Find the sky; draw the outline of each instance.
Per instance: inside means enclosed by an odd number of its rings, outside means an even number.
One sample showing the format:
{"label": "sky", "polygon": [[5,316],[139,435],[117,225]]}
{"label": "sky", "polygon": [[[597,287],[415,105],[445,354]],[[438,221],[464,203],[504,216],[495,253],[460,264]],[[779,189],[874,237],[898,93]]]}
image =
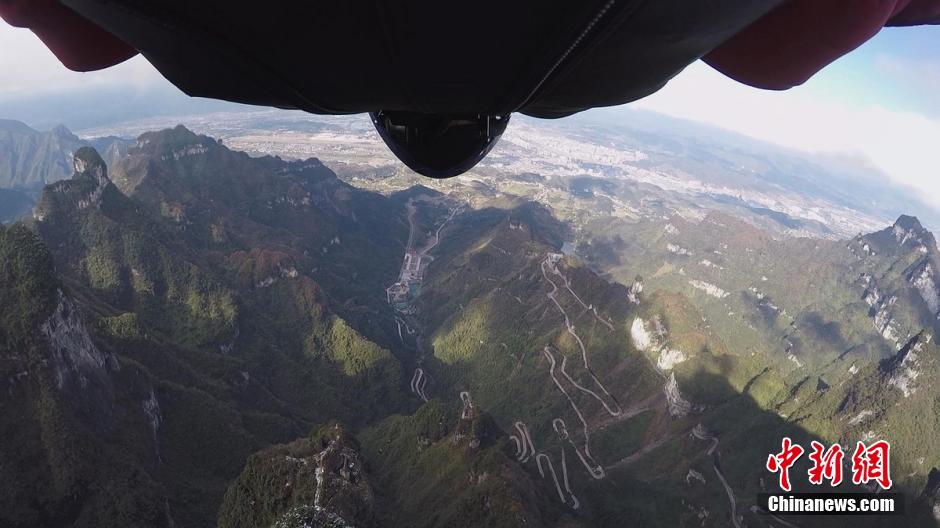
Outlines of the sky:
{"label": "sky", "polygon": [[[913,188],[935,209],[940,209],[940,171],[935,150],[940,148],[940,25],[915,28],[888,28],[858,49],[829,66],[804,85],[784,92],[762,91],[736,83],[700,62],[693,64],[659,92],[630,106],[714,125],[780,145],[811,152],[840,153],[864,156],[896,183]],[[140,56],[105,71],[81,74],[67,71],[30,31],[0,25],[0,102],[39,94],[124,86],[130,91],[169,83]]]}
{"label": "sky", "polygon": [[812,152],[833,152],[862,155],[896,182],[914,188],[934,209],[940,209],[940,167],[936,150],[940,148],[940,25],[910,28],[887,28],[861,47],[827,67],[802,86],[781,92],[757,90],[735,82],[700,62],[693,64],[658,93],[630,105],[636,107],[715,125],[784,146]]}

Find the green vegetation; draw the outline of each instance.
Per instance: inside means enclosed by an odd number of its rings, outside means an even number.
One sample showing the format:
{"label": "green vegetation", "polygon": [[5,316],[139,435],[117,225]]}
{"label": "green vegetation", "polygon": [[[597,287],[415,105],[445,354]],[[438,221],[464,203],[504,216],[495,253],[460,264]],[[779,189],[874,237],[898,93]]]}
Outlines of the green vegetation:
{"label": "green vegetation", "polygon": [[[537,526],[541,524],[530,483],[524,473],[514,466],[502,451],[504,444],[497,436],[497,431],[483,426],[466,438],[454,436],[456,411],[435,401],[423,405],[413,416],[392,416],[362,433],[363,448],[376,484],[384,492],[378,495],[380,518],[388,526],[442,526],[465,527],[488,526],[517,526],[527,522]],[[472,447],[474,439],[480,447]]]}
{"label": "green vegetation", "polygon": [[107,333],[116,338],[127,340],[132,339],[139,339],[147,337],[136,313],[123,313],[116,316],[102,318],[99,322],[102,331]]}
{"label": "green vegetation", "polygon": [[[752,497],[770,484],[762,463],[783,437],[849,444],[864,436],[891,439],[896,483],[910,496],[920,492],[939,457],[928,441],[940,432],[938,347],[926,341],[937,321],[912,278],[938,261],[932,237],[920,231],[928,251],[888,230],[845,242],[775,238],[723,214],[697,220],[621,217],[572,229],[554,216],[577,220],[586,192],[552,210],[504,195],[456,217],[439,244],[407,324],[419,333],[402,337],[382,291],[396,277],[408,231],[406,201],[418,191],[383,197],[348,187],[316,161],[287,162],[232,153],[215,141],[179,128],[146,136],[114,170],[114,185],[93,151],[79,152],[87,170],[46,189],[30,224],[0,227],[0,306],[0,348],[0,469],[21,485],[0,488],[0,524],[7,526],[342,526],[461,526],[728,525],[729,501],[717,478],[716,461],[733,490],[746,525],[765,526],[766,519],[750,511]],[[42,325],[57,308],[69,330],[53,350]],[[887,316],[900,345],[916,334],[924,336],[915,356],[905,355],[882,327]],[[630,332],[639,316],[658,343],[638,351]],[[423,370],[429,402],[422,403],[406,386],[416,368]],[[417,208],[418,225],[434,226],[447,209],[439,205]],[[595,480],[580,460],[588,445],[605,476]],[[575,236],[583,258],[552,256]],[[715,457],[692,432],[704,430],[719,440]],[[538,457],[519,453],[521,428],[528,431]],[[626,290],[639,274],[644,287],[635,304]],[[878,283],[878,300],[872,302],[865,276]],[[664,388],[675,375],[679,396]]]}
{"label": "green vegetation", "polygon": [[39,319],[51,312],[55,296],[55,284],[52,258],[38,237],[20,224],[9,227],[0,226],[0,289],[0,306],[7,307],[0,314],[0,342],[5,350],[15,350],[24,345],[23,340],[32,333]]}
{"label": "green vegetation", "polygon": [[[0,466],[22,485],[0,491],[0,524],[7,526],[206,526],[215,523],[224,492],[252,452],[297,438],[314,424],[337,418],[357,424],[400,408],[400,369],[396,357],[364,332],[383,338],[393,320],[358,326],[382,300],[362,302],[354,296],[357,287],[380,291],[387,271],[380,265],[371,277],[342,261],[356,252],[376,251],[362,224],[377,225],[382,209],[395,210],[383,197],[363,196],[339,183],[326,168],[286,176],[268,162],[218,149],[218,159],[162,164],[167,150],[187,145],[196,136],[177,129],[165,144],[159,134],[150,136],[150,151],[133,153],[115,173],[127,185],[129,171],[143,170],[130,198],[100,176],[106,174],[93,152],[80,154],[88,170],[46,188],[33,226],[0,227],[0,302],[18,309],[3,311],[0,329],[0,389],[13,395],[0,405],[0,430],[8,440],[0,450]],[[38,331],[38,325],[53,311],[58,283],[77,307],[98,350],[114,356],[117,366],[89,375],[89,385],[57,385],[55,369],[62,368]],[[241,195],[216,195],[216,218],[189,216],[167,219],[149,207],[167,195],[207,203],[198,193],[240,188],[236,185],[202,186],[222,170],[230,170],[251,181],[248,204]],[[275,214],[276,225],[257,224],[254,209],[285,190],[284,185],[297,187],[290,191],[337,202],[315,207],[333,212],[296,227],[302,238],[283,228],[291,222]],[[264,261],[248,281],[235,265],[239,255],[264,254],[270,246],[290,248],[293,272],[278,268],[282,261]],[[230,224],[243,237],[215,243],[211,250],[199,233],[208,224]],[[335,215],[343,200],[357,202],[344,207],[371,209],[358,224]],[[326,291],[307,274],[326,265],[342,278],[326,275]],[[320,251],[333,238],[348,252],[346,257]],[[272,288],[257,288],[257,283],[272,274],[278,281]],[[397,252],[395,231],[380,251]]]}
{"label": "green vegetation", "polygon": [[228,489],[220,509],[218,527],[227,528],[269,526],[281,527],[320,526],[375,526],[374,513],[374,499],[367,475],[363,470],[357,441],[338,424],[330,424],[320,428],[308,437],[284,445],[274,446],[251,456],[244,470]]}
{"label": "green vegetation", "polygon": [[475,304],[470,306],[460,318],[454,322],[452,327],[444,331],[435,338],[433,345],[437,357],[446,364],[453,365],[462,360],[470,360],[480,351],[484,342],[479,337],[488,336],[487,305]]}
{"label": "green vegetation", "polygon": [[[357,376],[372,368],[376,367],[378,363],[392,360],[391,354],[374,343],[367,340],[344,321],[337,317],[332,317],[329,333],[323,350],[331,360],[340,364],[345,374],[349,376]],[[398,380],[398,372],[396,368],[387,373],[392,377],[389,381],[396,384]]]}
{"label": "green vegetation", "polygon": [[594,452],[604,460],[615,460],[629,456],[644,446],[645,434],[650,427],[654,418],[654,413],[646,411],[631,419],[613,425],[600,431],[593,436],[594,442]]}

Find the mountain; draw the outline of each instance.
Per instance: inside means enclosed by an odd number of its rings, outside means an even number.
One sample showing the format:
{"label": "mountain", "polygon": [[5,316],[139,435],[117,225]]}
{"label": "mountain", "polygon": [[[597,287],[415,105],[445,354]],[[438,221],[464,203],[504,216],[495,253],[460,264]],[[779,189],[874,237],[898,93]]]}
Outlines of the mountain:
{"label": "mountain", "polygon": [[33,189],[40,188],[45,184],[68,178],[71,174],[71,155],[84,144],[80,139],[63,127],[59,126],[47,132],[38,132],[20,122],[3,120],[0,124],[0,187],[5,188]]}
{"label": "mountain", "polygon": [[[10,526],[60,525],[64,523],[107,525],[143,524],[169,527],[162,492],[134,458],[155,456],[149,441],[151,424],[160,422],[147,415],[148,407],[159,417],[159,408],[146,405],[153,397],[152,388],[138,367],[120,363],[110,351],[100,349],[91,338],[89,326],[55,277],[53,259],[34,233],[20,226],[0,229],[0,262],[3,278],[0,293],[4,306],[15,306],[16,310],[4,310],[2,333],[4,399],[0,407],[0,426],[5,439],[0,449],[0,464],[17,485],[5,486],[0,501],[4,505],[3,524]],[[123,413],[119,406],[137,412]]]}
{"label": "mountain", "polygon": [[670,214],[679,211],[718,211],[736,216],[775,234],[837,239],[875,230],[902,214],[915,213],[928,227],[938,225],[940,215],[915,192],[896,183],[861,156],[830,156],[787,149],[707,125],[630,108],[595,109],[561,120],[535,120],[518,114],[490,156],[467,177],[430,182],[403,168],[378,138],[367,116],[311,116],[301,112],[274,110],[234,111],[141,119],[82,130],[88,136],[116,135],[129,136],[183,122],[198,131],[221,139],[228,146],[257,155],[272,155],[300,159],[317,156],[347,182],[383,193],[395,192],[413,185],[426,185],[443,192],[476,194],[484,186],[488,191],[519,195],[553,206],[565,221],[579,222],[578,215],[644,216],[655,213]]}
{"label": "mountain", "polygon": [[37,191],[47,184],[69,178],[72,173],[72,154],[83,146],[92,145],[101,150],[111,162],[120,157],[123,141],[113,137],[88,142],[79,138],[63,126],[59,125],[46,132],[37,131],[18,121],[8,120],[0,120],[0,189],[16,189],[28,191]]}
{"label": "mountain", "polygon": [[[235,527],[274,526],[280,527],[321,526],[376,526],[375,495],[360,454],[359,443],[339,424],[328,424],[309,437],[281,446],[276,446],[251,456],[243,472],[226,493],[220,512],[220,525]],[[283,484],[288,493],[269,485],[272,481]]]}
{"label": "mountain", "polygon": [[[503,207],[485,207],[463,214],[444,239],[415,300],[416,325],[428,335],[419,351],[420,376],[432,380],[421,392],[453,402],[466,397],[490,414],[504,432],[508,452],[543,481],[565,514],[540,506],[549,524],[581,521],[602,525],[632,521],[646,526],[779,525],[754,509],[753,496],[773,488],[763,463],[786,435],[807,446],[810,439],[852,447],[859,440],[887,439],[892,442],[895,486],[912,497],[928,493],[932,471],[940,462],[932,443],[923,441],[938,435],[937,349],[932,340],[937,318],[934,310],[936,242],[914,217],[901,217],[888,229],[846,241],[779,239],[730,216],[712,215],[693,221],[674,218],[588,224],[578,236],[590,242],[597,233],[617,232],[604,252],[591,245],[585,259],[559,252],[569,232],[544,207],[500,197]],[[929,499],[916,503],[912,519],[897,520],[897,526],[933,526]],[[801,526],[840,526],[833,518],[792,518]],[[861,526],[892,526],[887,517],[858,520]],[[885,302],[874,299],[870,287],[876,280],[881,286]],[[811,492],[804,479],[796,489]]]}
{"label": "mountain", "polygon": [[[890,439],[895,487],[912,498],[909,517],[859,517],[855,525],[866,526],[933,526],[940,453],[924,440],[940,436],[937,329],[939,255],[933,235],[910,215],[882,230],[843,239],[793,237],[723,210],[669,209],[651,202],[636,210],[622,200],[639,187],[598,179],[521,177],[562,201],[532,200],[529,186],[494,188],[482,180],[464,181],[452,192],[423,186],[372,192],[346,183],[321,161],[251,157],[181,126],[143,134],[110,165],[90,146],[75,149],[70,178],[46,185],[30,219],[0,229],[0,303],[0,352],[0,468],[16,486],[0,485],[0,524],[7,526],[622,526],[842,526],[844,517],[770,517],[757,510],[755,494],[776,488],[763,464],[785,435],[802,444]],[[796,477],[796,491],[820,491]],[[860,490],[848,482],[839,491]]]}
{"label": "mountain", "polygon": [[[216,199],[221,217],[199,215],[177,202],[174,215],[162,215],[156,199],[148,204],[120,193],[100,156],[88,147],[76,151],[74,177],[47,186],[36,208],[33,234],[16,225],[10,233],[22,233],[7,250],[19,274],[47,260],[47,278],[12,276],[2,284],[17,298],[4,305],[26,307],[42,301],[30,317],[4,323],[5,346],[4,389],[19,397],[3,400],[4,427],[25,427],[11,416],[26,413],[37,421],[35,427],[6,433],[18,441],[3,444],[3,461],[49,460],[39,466],[17,462],[10,475],[24,486],[4,491],[4,524],[16,526],[58,525],[90,526],[113,525],[205,526],[215,523],[219,501],[250,453],[273,444],[293,440],[332,418],[354,425],[401,408],[399,361],[385,348],[368,339],[337,312],[347,312],[382,331],[367,303],[354,301],[361,286],[376,280],[340,261],[373,216],[388,212],[387,220],[370,228],[387,239],[374,247],[400,248],[406,229],[388,221],[398,209],[390,200],[351,189],[320,165],[291,165],[271,159],[256,160],[218,148],[219,165],[205,166],[173,158],[180,141],[211,141],[176,129],[152,136],[150,169],[166,175],[165,165],[178,167],[177,183],[190,176],[194,194],[203,168],[218,176],[223,168],[255,175],[254,200],[244,203],[238,187],[218,185]],[[320,206],[331,210],[292,231],[282,225],[293,213]],[[30,255],[20,238],[39,248],[48,247],[44,261]],[[40,297],[24,288],[23,282],[53,289]],[[211,226],[230,226],[236,230],[225,236],[202,238],[202,234],[225,233]],[[362,220],[341,207],[348,202],[360,205]],[[332,280],[325,289],[310,275],[319,273]],[[131,150],[127,174],[132,172],[140,152]],[[20,342],[35,343],[24,356]]]}

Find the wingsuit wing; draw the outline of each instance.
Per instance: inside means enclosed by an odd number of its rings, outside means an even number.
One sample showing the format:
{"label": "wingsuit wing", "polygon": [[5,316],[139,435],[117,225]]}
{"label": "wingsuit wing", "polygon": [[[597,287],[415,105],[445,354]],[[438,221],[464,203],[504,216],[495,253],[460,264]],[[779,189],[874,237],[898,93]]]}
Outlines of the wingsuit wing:
{"label": "wingsuit wing", "polygon": [[940,23],[940,1],[929,0],[789,0],[706,55],[704,60],[719,71],[741,82],[759,88],[783,90],[802,84],[824,67],[863,44],[887,25],[900,26]]}
{"label": "wingsuit wing", "polygon": [[31,28],[68,68],[84,71],[108,67],[140,52],[186,94],[335,115],[379,110],[450,114],[504,114],[517,111],[540,117],[560,117],[593,107],[626,103],[654,93],[689,64],[701,58],[724,74],[758,88],[783,89],[798,85],[830,63],[875,35],[882,27],[940,23],[940,0],[632,0],[443,2],[426,0],[393,3],[379,0],[310,1],[272,0],[263,3],[227,0],[0,0],[0,16],[14,25]]}

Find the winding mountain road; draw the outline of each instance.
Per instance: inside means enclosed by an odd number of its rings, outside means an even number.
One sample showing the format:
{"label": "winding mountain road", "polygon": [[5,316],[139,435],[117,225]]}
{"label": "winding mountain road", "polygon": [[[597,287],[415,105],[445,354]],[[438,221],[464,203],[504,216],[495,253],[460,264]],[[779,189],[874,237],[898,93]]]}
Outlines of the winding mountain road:
{"label": "winding mountain road", "polygon": [[524,445],[520,441],[519,437],[512,433],[509,437],[515,444],[515,455],[517,458],[517,460],[520,460]]}
{"label": "winding mountain road", "polygon": [[[568,315],[556,298],[558,287],[556,283],[549,277],[545,270],[545,266],[550,263],[548,258],[547,258],[541,262],[540,266],[543,276],[552,285],[552,291],[546,294],[563,316],[566,328],[569,334],[572,335],[578,344],[581,352],[584,369],[588,372],[594,383],[604,394],[607,398],[613,402],[613,407],[611,406],[595,392],[588,390],[579,384],[575,383],[575,387],[584,392],[591,395],[599,400],[608,412],[610,414],[615,416],[623,412],[618,401],[614,398],[600,381],[592,370],[588,359],[585,345],[578,334],[576,333]],[[579,298],[579,302],[584,303]],[[567,374],[565,376],[571,379]]]}
{"label": "winding mountain road", "polygon": [[422,249],[417,252],[420,257],[424,257],[434,248],[440,243],[440,233],[444,228],[457,214],[461,208],[460,206],[451,208],[450,214],[438,228],[434,236],[434,241]]}
{"label": "winding mountain road", "polygon": [[611,332],[615,330],[612,323],[601,318],[597,312],[596,308],[593,304],[589,305],[584,302],[572,289],[570,285],[570,281],[568,279],[556,266],[552,266],[552,272],[563,280],[566,288],[572,296],[585,310],[592,311],[593,314],[598,321],[608,327]]}
{"label": "winding mountain road", "polygon": [[524,463],[532,456],[536,454],[536,450],[532,441],[530,433],[526,424],[521,421],[515,421],[514,426],[521,436],[522,450],[516,459]]}
{"label": "winding mountain road", "polygon": [[737,514],[737,509],[736,500],[733,491],[727,482],[720,468],[720,453],[717,449],[719,444],[719,440],[717,436],[709,433],[701,423],[692,429],[691,434],[694,438],[705,441],[710,441],[711,444],[706,452],[712,459],[713,469],[720,481],[728,497],[729,501],[732,522],[735,528],[741,528],[740,520]]}
{"label": "winding mountain road", "polygon": [[582,413],[568,393],[559,381],[555,373],[556,361],[548,346],[543,349],[543,353],[550,363],[550,376],[558,389],[566,398],[582,424],[584,439],[584,446],[580,450],[568,434],[564,420],[556,417],[553,421],[553,426],[555,430],[563,439],[567,439],[574,449],[582,463],[592,477],[596,479],[604,478],[605,474],[603,467],[594,460],[590,452],[590,435],[587,423]]}
{"label": "winding mountain road", "polygon": [[422,368],[416,368],[411,383],[411,388],[412,392],[420,397],[425,402],[429,401],[424,390],[427,384],[428,379]]}
{"label": "winding mountain road", "polygon": [[562,447],[562,465],[563,481],[565,488],[572,500],[572,509],[577,510],[580,506],[580,502],[574,494],[571,489],[568,476],[565,451]]}
{"label": "winding mountain road", "polygon": [[463,407],[461,413],[461,419],[466,420],[472,418],[473,410],[473,404],[470,395],[469,391],[463,391],[459,393],[462,403]]}
{"label": "winding mountain road", "polygon": [[540,453],[536,455],[536,461],[538,469],[542,478],[545,478],[545,474],[542,465],[542,461],[543,459],[548,461],[548,467],[551,473],[559,498],[562,503],[566,502],[565,498],[560,485],[554,468],[550,458],[545,453]]}

